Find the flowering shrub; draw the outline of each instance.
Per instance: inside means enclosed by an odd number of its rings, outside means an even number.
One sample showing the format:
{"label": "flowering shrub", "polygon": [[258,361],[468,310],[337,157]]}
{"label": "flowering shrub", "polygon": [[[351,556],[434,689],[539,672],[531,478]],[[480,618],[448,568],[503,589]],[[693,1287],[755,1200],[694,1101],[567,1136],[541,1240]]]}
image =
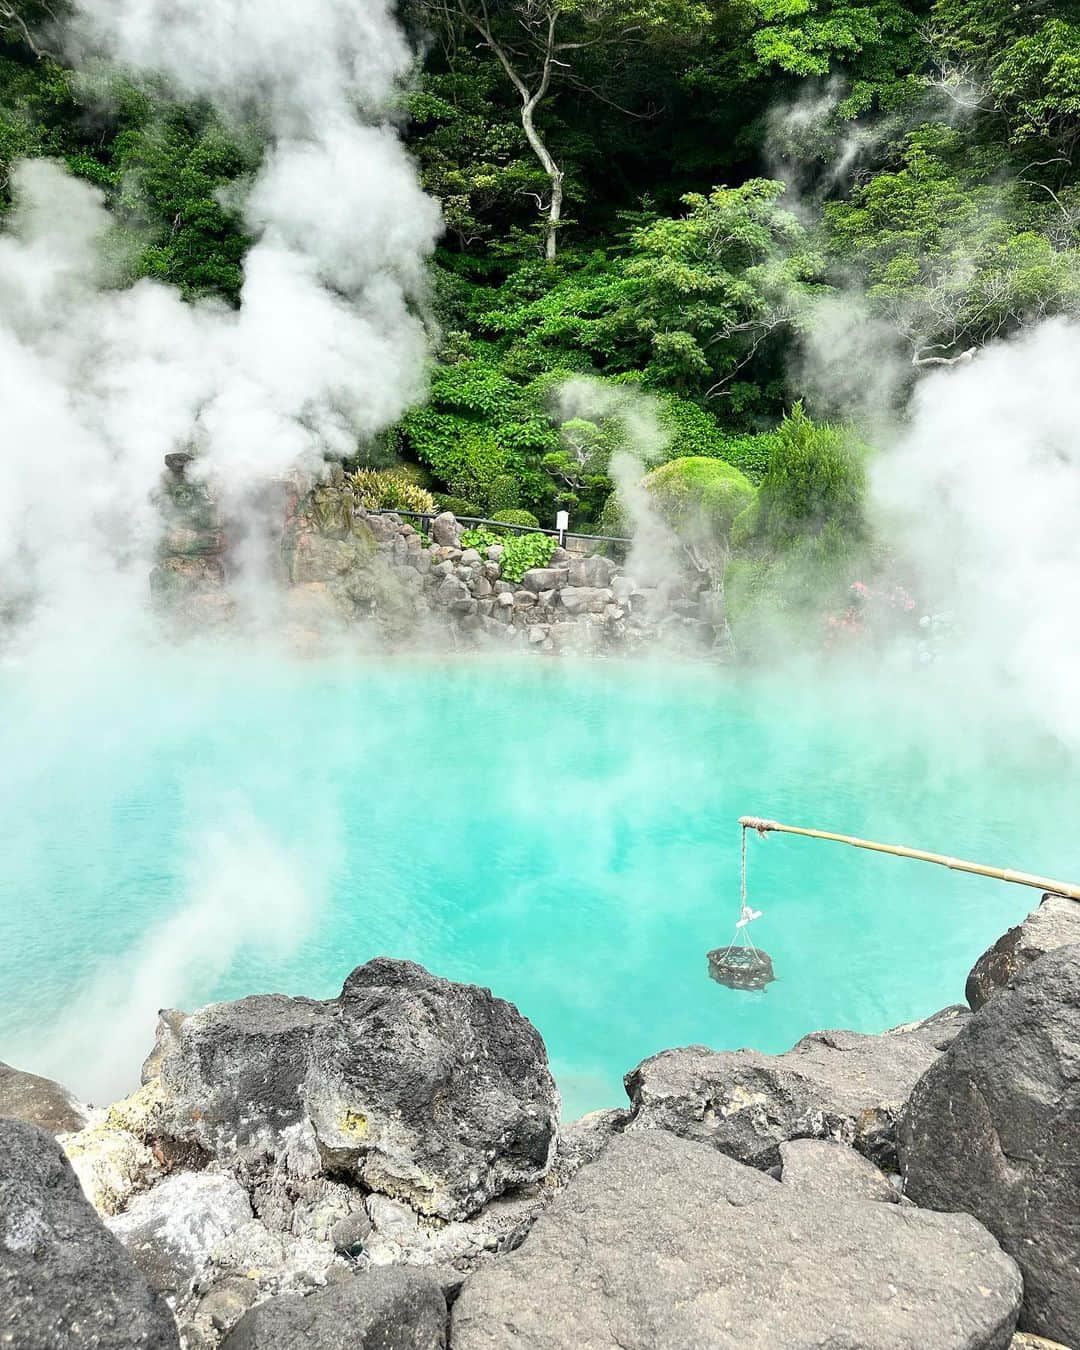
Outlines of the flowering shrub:
{"label": "flowering shrub", "polygon": [[914,616],[916,601],[903,586],[898,584],[886,585],[876,590],[863,581],[855,581],[849,587],[849,602],[840,612],[826,613],[824,617],[824,647],[835,647],[839,642],[887,629],[895,629],[898,620],[906,616]]}

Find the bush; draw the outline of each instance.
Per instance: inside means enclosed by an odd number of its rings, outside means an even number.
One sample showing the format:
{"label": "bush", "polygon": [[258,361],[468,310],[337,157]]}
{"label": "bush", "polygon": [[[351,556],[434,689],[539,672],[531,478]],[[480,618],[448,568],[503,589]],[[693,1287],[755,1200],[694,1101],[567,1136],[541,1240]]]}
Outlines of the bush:
{"label": "bush", "polygon": [[540,523],[537,517],[527,510],[517,509],[508,509],[495,512],[491,518],[495,522],[513,525],[526,526],[533,528],[538,528]]}
{"label": "bush", "polygon": [[645,476],[641,483],[656,504],[667,523],[682,537],[693,543],[707,543],[727,540],[734,520],[753,500],[754,490],[747,478],[735,467],[721,460],[700,456],[692,456],[669,461]]}
{"label": "bush", "polygon": [[487,494],[487,508],[493,512],[519,508],[521,499],[520,487],[516,479],[512,475],[506,474],[496,475],[492,481]]}
{"label": "bush", "polygon": [[769,470],[779,438],[776,432],[769,432],[729,438],[722,441],[719,453],[720,458],[736,467],[755,485],[760,484]]}
{"label": "bush", "polygon": [[440,511],[450,511],[458,518],[480,518],[485,514],[478,505],[465,499],[449,495],[436,493],[434,499]]}
{"label": "bush", "polygon": [[858,541],[865,537],[864,501],[866,489],[865,453],[847,428],[831,424],[814,424],[798,402],[777,432],[769,466],[759,489],[758,508],[753,534],[765,548],[780,552],[807,538],[827,534],[832,540]]}
{"label": "bush", "polygon": [[500,562],[502,577],[510,582],[520,582],[527,571],[533,568],[547,566],[557,545],[556,537],[540,534],[512,535],[504,541],[504,552]]}
{"label": "bush", "polygon": [[399,477],[424,489],[430,491],[434,489],[435,483],[433,476],[426,466],[415,462],[403,461],[394,465],[391,471]]}
{"label": "bush", "polygon": [[460,538],[460,546],[463,550],[471,548],[483,553],[487,549],[493,545],[503,543],[503,536],[483,527],[463,529]]}
{"label": "bush", "polygon": [[435,501],[431,493],[393,471],[383,471],[368,469],[360,469],[347,476],[345,481],[358,505],[368,511],[383,509],[403,510],[421,513],[434,512]]}

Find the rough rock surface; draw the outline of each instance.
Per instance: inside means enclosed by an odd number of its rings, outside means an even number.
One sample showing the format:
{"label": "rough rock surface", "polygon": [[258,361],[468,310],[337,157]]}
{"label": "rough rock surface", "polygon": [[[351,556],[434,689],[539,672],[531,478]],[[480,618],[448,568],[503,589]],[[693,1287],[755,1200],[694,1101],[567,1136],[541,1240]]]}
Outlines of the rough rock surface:
{"label": "rough rock surface", "polygon": [[155,1150],[146,1142],[153,1133],[160,1104],[157,1083],[152,1081],[127,1098],[115,1104],[79,1132],[62,1136],[60,1140],[87,1197],[101,1215],[116,1215],[126,1208],[132,1196],[148,1189],[160,1179],[168,1163],[183,1160],[165,1156],[172,1150]]}
{"label": "rough rock surface", "polygon": [[582,1169],[535,1225],[521,1247],[469,1277],[453,1309],[451,1328],[453,1350],[563,1350],[571,1346],[602,1350],[864,1350],[1007,1350],[1022,1292],[1017,1268],[979,1224],[966,1215],[944,1215],[861,1201],[833,1199],[783,1184],[698,1144],[657,1132],[616,1138],[594,1163]]}
{"label": "rough rock surface", "polygon": [[203,1266],[215,1246],[254,1217],[247,1194],[235,1179],[225,1174],[208,1172],[179,1172],[159,1182],[151,1191],[135,1197],[126,1212],[107,1221],[107,1226],[121,1240],[153,1287],[161,1292],[174,1294],[184,1288]]}
{"label": "rough rock surface", "polygon": [[165,1304],[154,1293],[119,1242],[108,1232],[87,1200],[59,1146],[48,1133],[26,1122],[0,1119],[0,1344],[7,1350],[175,1350],[179,1343],[175,1323]]}
{"label": "rough rock surface", "polygon": [[794,1185],[812,1190],[824,1196],[892,1203],[899,1203],[900,1191],[879,1169],[849,1146],[832,1140],[797,1139],[780,1144],[781,1180],[785,1185]]}
{"label": "rough rock surface", "polygon": [[749,1050],[719,1053],[700,1046],[664,1051],[644,1061],[625,1078],[633,1113],[628,1130],[661,1129],[709,1144],[740,1161],[763,1169],[778,1165],[780,1143],[794,1138],[826,1138],[848,1143],[882,1167],[895,1168],[895,1130],[897,1118],[914,1085],[971,1016],[966,1008],[949,1008],[924,1021],[905,1025],[876,1036],[844,1031],[822,1031],[803,1038],[788,1053],[772,1056]]}
{"label": "rough rock surface", "polygon": [[1021,1265],[1025,1285],[1023,1329],[1071,1344],[1080,1342],[1080,945],[1069,945],[1044,955],[985,1005],[916,1087],[900,1121],[900,1153],[907,1193],[919,1206],[969,1212],[982,1221]]}
{"label": "rough rock surface", "polygon": [[88,1122],[88,1111],[66,1088],[52,1080],[18,1070],[0,1061],[0,1117],[14,1118],[34,1124],[54,1134],[78,1131]]}
{"label": "rough rock surface", "polygon": [[438,1281],[432,1275],[403,1268],[393,1268],[357,1274],[306,1297],[295,1295],[270,1300],[248,1311],[224,1341],[222,1350],[444,1350],[447,1315],[445,1300]]}
{"label": "rough rock surface", "polygon": [[270,995],[210,1006],[179,1021],[162,1046],[159,1081],[164,1102],[160,1130],[170,1139],[194,1143],[221,1160],[283,1153],[292,1126],[309,1130],[325,1172],[351,1177],[371,1190],[407,1199],[419,1212],[463,1219],[508,1188],[536,1180],[548,1169],[555,1140],[558,1100],[540,1035],[514,1007],[483,989],[439,979],[413,963],[380,958],[353,971],[338,998],[325,1001]]}
{"label": "rough rock surface", "polygon": [[976,963],[967,980],[965,995],[970,1006],[977,1011],[1000,989],[1007,985],[1014,977],[1047,952],[1067,944],[1080,942],[1080,903],[1058,895],[1045,894],[1041,903],[1021,924],[1008,930]]}
{"label": "rough rock surface", "polygon": [[186,1347],[216,1345],[221,1334],[229,1332],[249,1307],[277,1295],[306,1294],[349,1276],[351,1268],[330,1243],[270,1231],[259,1221],[251,1221],[215,1245],[206,1264],[176,1304]]}

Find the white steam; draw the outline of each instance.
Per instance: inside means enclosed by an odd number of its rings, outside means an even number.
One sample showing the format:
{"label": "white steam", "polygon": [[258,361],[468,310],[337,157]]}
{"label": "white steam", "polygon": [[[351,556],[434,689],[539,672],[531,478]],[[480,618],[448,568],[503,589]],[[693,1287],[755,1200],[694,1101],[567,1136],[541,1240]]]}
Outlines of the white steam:
{"label": "white steam", "polygon": [[619,429],[619,443],[610,456],[606,470],[612,481],[625,527],[633,542],[623,567],[626,572],[642,585],[655,585],[664,580],[677,578],[681,571],[679,542],[641,483],[648,467],[661,458],[671,436],[661,423],[657,401],[632,385],[616,385],[582,375],[563,382],[555,393],[555,417],[561,426],[577,420],[599,423],[614,421]]}
{"label": "white steam", "polygon": [[969,364],[928,376],[917,389],[910,423],[896,448],[879,459],[875,480],[877,499],[893,517],[898,536],[919,563],[925,589],[955,614],[957,629],[946,660],[967,703],[982,706],[992,726],[1021,723],[1080,748],[1080,709],[1075,696],[1075,673],[1080,652],[1076,615],[1080,610],[1080,413],[1080,326],[1061,318],[987,347]]}
{"label": "white steam", "polygon": [[195,448],[226,493],[237,497],[299,463],[345,454],[388,425],[423,394],[428,339],[418,314],[425,264],[439,229],[439,207],[421,191],[414,169],[388,120],[394,89],[409,67],[410,53],[387,7],[376,0],[320,0],[299,7],[258,0],[224,6],[181,0],[84,0],[71,24],[70,47],[85,60],[102,58],[164,81],[180,96],[207,99],[229,116],[257,118],[269,141],[265,162],[247,188],[241,211],[256,241],[246,257],[240,308],[186,302],[171,288],[145,281],[125,290],[104,289],[101,259],[110,221],[99,192],[46,162],[25,163],[13,172],[16,208],[0,248],[0,389],[9,433],[0,537],[0,592],[30,591],[40,606],[75,622],[93,596],[96,609],[129,612],[142,602],[158,521],[150,501],[166,452]]}
{"label": "white steam", "polygon": [[281,847],[248,811],[236,807],[224,814],[220,824],[194,840],[184,903],[120,960],[110,955],[45,1034],[15,1055],[41,1072],[57,1078],[84,1099],[99,1103],[111,1101],[137,1087],[138,1066],[152,1044],[152,1031],[159,1008],[203,1004],[240,954],[253,952],[280,960],[296,948],[317,918],[330,857],[323,839],[318,855],[320,868]]}

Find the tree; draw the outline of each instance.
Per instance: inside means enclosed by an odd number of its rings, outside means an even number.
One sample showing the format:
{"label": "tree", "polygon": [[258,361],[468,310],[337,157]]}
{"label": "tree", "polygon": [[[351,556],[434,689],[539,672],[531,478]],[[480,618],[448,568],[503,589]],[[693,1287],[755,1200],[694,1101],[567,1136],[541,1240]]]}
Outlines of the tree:
{"label": "tree", "polygon": [[1007,155],[991,146],[976,150],[956,128],[930,125],[910,134],[904,142],[898,169],[880,172],[845,201],[826,207],[832,254],[861,273],[871,303],[905,338],[916,368],[970,359],[976,349],[992,338],[1050,314],[1080,309],[1080,254],[1076,229],[1060,219],[1078,204],[1072,193],[1047,194],[1010,167]]}
{"label": "tree", "polygon": [[651,35],[657,37],[689,33],[708,22],[708,11],[696,0],[668,0],[656,5],[647,0],[413,0],[413,12],[442,32],[444,43],[454,44],[461,30],[474,33],[497,63],[518,98],[520,127],[547,180],[547,200],[537,200],[543,219],[543,249],[546,260],[554,261],[558,250],[558,232],[563,218],[565,169],[557,161],[537,120],[539,111],[557,84],[586,89],[603,98],[603,76],[582,74],[582,57],[603,52],[610,63],[614,53]]}

